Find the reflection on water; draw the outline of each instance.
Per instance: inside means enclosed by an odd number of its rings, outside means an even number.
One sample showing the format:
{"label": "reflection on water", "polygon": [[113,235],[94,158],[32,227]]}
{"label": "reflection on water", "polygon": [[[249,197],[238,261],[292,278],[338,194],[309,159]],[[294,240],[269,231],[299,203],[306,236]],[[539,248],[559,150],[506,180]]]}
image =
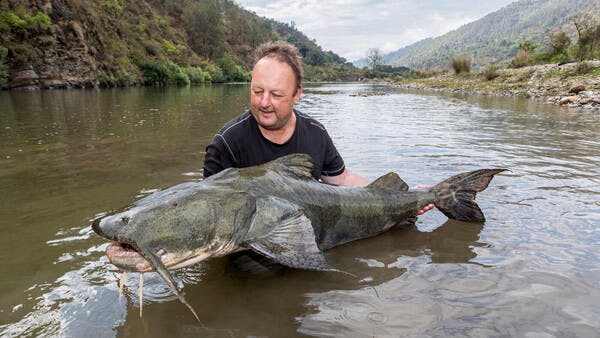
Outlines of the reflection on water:
{"label": "reflection on water", "polygon": [[596,113],[556,108],[525,99],[437,95],[365,84],[322,84],[307,86],[297,108],[319,119],[328,129],[350,168],[371,179],[396,170],[410,185],[433,184],[459,172],[486,167],[506,167],[512,171],[497,177],[477,199],[487,218],[485,225],[449,221],[436,210],[421,216],[415,227],[396,229],[377,237],[346,244],[325,253],[329,262],[352,275],[303,271],[220,258],[178,271],[176,280],[203,321],[198,323],[155,273],[144,274],[144,317],[138,317],[138,274],[127,274],[124,298],[119,303],[118,288],[119,271],[105,260],[106,243],[89,229],[91,220],[155,190],[200,177],[204,147],[223,124],[247,107],[247,86],[239,85],[161,89],[140,88],[94,91],[0,92],[0,229],[0,257],[3,262],[0,283],[0,336],[9,336],[281,336],[308,335],[327,336],[598,336],[600,289],[600,118]]}

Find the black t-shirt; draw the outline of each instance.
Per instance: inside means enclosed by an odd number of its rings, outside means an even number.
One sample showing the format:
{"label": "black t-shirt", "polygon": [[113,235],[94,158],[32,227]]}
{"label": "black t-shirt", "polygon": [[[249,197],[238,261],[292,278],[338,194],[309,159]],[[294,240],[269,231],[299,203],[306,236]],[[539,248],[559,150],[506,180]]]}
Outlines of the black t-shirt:
{"label": "black t-shirt", "polygon": [[336,176],[341,174],[345,168],[343,160],[334,145],[325,128],[317,121],[295,110],[296,118],[296,127],[293,135],[285,144],[276,144],[265,138],[260,131],[257,122],[248,109],[241,115],[230,121],[216,134],[211,143],[207,146],[204,164],[204,177],[208,177],[229,167],[242,168],[262,164],[286,155],[297,153],[309,154],[315,162],[315,167],[312,173],[314,178],[318,179],[322,176]]}

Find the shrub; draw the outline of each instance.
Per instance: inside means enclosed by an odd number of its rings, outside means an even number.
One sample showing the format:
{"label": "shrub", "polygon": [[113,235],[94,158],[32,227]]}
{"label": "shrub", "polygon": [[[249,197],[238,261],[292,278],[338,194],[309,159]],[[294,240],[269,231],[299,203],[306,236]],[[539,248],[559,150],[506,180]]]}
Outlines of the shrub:
{"label": "shrub", "polygon": [[204,83],[211,82],[211,78],[209,73],[204,71],[199,67],[186,67],[182,69],[185,72],[189,79],[191,84],[200,84]]}
{"label": "shrub", "polygon": [[119,1],[120,0],[105,0],[102,4],[102,6],[104,10],[107,14],[112,15],[116,17],[120,16],[123,10],[123,8]]}
{"label": "shrub", "polygon": [[169,80],[169,73],[167,68],[165,64],[159,61],[153,61],[155,62],[141,64],[139,67],[142,71],[143,75],[143,80],[145,85],[155,85],[164,86],[168,84]]}
{"label": "shrub", "polygon": [[119,70],[115,75],[115,85],[119,87],[124,87],[132,85],[136,82],[132,75],[131,76],[128,72]]}
{"label": "shrub", "polygon": [[44,32],[50,30],[52,26],[52,23],[50,19],[46,14],[39,12],[37,12],[35,16],[26,18],[29,23],[29,27],[34,30],[38,32]]}
{"label": "shrub", "polygon": [[176,44],[168,40],[164,39],[163,38],[162,44],[163,48],[167,54],[171,57],[176,57],[180,56],[185,49],[185,46],[178,44]]}
{"label": "shrub", "polygon": [[467,73],[469,73],[471,69],[471,59],[470,57],[466,55],[462,55],[462,56],[455,57],[452,61],[452,66],[456,74]]}
{"label": "shrub", "polygon": [[8,12],[0,17],[1,24],[0,25],[2,31],[9,31],[26,36],[35,33],[44,33],[50,30],[52,26],[52,23],[49,17],[45,14],[41,12],[37,12],[35,16],[30,16],[29,14],[22,12],[19,14],[12,12]]}
{"label": "shrub", "polygon": [[185,86],[190,84],[190,81],[188,77],[180,66],[171,61],[170,60],[167,64],[168,78],[168,83],[178,85]]}
{"label": "shrub", "polygon": [[484,67],[482,71],[483,76],[484,76],[487,81],[490,81],[498,77],[499,75],[498,70],[498,66],[494,65],[489,65],[485,67]]}
{"label": "shrub", "polygon": [[526,66],[530,64],[530,53],[522,50],[520,51],[519,51],[515,57],[511,60],[510,65],[513,68],[520,68]]}
{"label": "shrub", "polygon": [[219,83],[225,82],[226,81],[222,70],[217,66],[213,64],[210,64],[206,66],[206,70],[209,74],[211,77],[212,82]]}
{"label": "shrub", "polygon": [[12,12],[8,12],[5,16],[5,19],[9,26],[11,30],[17,33],[24,34],[28,33],[28,25],[27,21],[23,19],[16,14]]}
{"label": "shrub", "polygon": [[170,75],[169,79],[169,83],[181,86],[186,86],[190,85],[190,81],[188,77],[183,71],[179,70]]}
{"label": "shrub", "polygon": [[222,71],[225,82],[246,82],[250,80],[250,73],[246,71],[236,64],[231,57],[227,54],[216,60],[218,66]]}

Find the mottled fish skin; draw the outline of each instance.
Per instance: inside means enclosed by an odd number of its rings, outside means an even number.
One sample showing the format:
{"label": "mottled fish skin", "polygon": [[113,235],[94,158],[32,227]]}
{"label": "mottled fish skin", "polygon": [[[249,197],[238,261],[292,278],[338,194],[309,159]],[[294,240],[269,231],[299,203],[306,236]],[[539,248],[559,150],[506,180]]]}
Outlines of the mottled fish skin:
{"label": "mottled fish skin", "polygon": [[[447,216],[456,220],[482,222],[486,219],[474,200],[476,193],[485,189],[493,177],[506,169],[483,169],[454,176],[429,189],[408,190],[408,185],[394,173],[384,175],[366,187],[341,187],[325,184],[313,179],[311,172],[314,165],[309,155],[293,154],[259,166],[227,169],[202,181],[183,183],[148,195],[124,210],[95,220],[92,227],[97,234],[120,243],[110,248],[109,260],[125,270],[146,271],[157,270],[169,285],[174,285],[172,277],[166,270],[180,268],[213,257],[223,256],[244,249],[251,249],[287,266],[306,269],[339,271],[326,262],[323,251],[348,242],[377,235],[395,226],[413,222],[415,213],[424,206],[433,203]],[[177,289],[173,291],[189,306]]]}

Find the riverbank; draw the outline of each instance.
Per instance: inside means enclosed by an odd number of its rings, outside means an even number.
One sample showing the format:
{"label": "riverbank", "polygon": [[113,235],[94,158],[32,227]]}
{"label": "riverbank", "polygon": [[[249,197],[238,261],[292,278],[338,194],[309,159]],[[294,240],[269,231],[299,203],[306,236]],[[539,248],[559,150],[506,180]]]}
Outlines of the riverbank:
{"label": "riverbank", "polygon": [[445,73],[430,77],[419,79],[405,79],[393,84],[405,88],[484,95],[503,96],[518,96],[538,98],[552,104],[576,108],[600,110],[600,60],[593,61],[576,62],[559,65],[553,64],[531,66],[515,69],[507,69],[489,70],[480,73],[456,74]]}

